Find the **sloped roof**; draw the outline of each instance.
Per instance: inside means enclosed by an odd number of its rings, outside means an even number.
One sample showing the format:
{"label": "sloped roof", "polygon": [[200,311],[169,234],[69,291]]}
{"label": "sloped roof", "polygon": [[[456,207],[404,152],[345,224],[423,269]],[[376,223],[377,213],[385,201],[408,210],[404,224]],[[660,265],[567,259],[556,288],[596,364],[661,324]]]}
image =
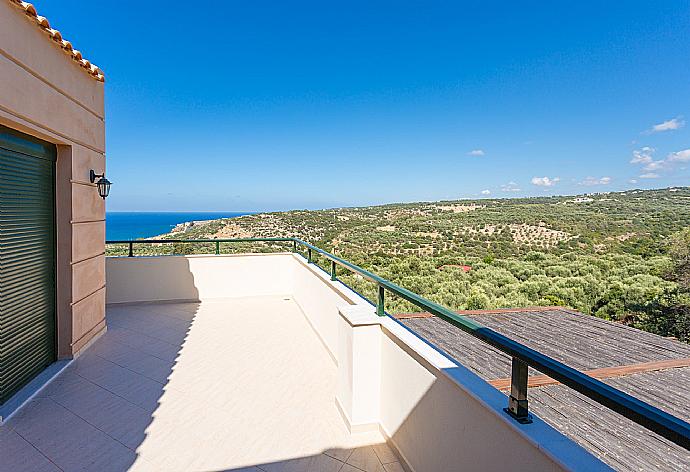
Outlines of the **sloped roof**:
{"label": "sloped roof", "polygon": [[[690,412],[687,407],[690,400],[690,345],[561,307],[533,307],[516,309],[463,311],[459,313],[523,344],[600,380],[686,421],[690,421]],[[530,367],[529,395],[531,411],[615,469],[628,472],[643,470],[687,470],[688,451],[565,386],[546,379]],[[402,323],[446,352],[460,363],[504,392],[510,376],[511,362],[510,357],[458,328],[428,313],[393,315]]]}
{"label": "sloped roof", "polygon": [[61,32],[52,28],[47,18],[38,15],[36,8],[30,3],[17,0],[7,0],[12,4],[19,8],[28,16],[35,21],[36,25],[47,34],[55,42],[61,47],[63,51],[85,70],[87,73],[100,82],[104,82],[104,73],[100,68],[83,57],[80,51],[74,49],[70,41],[63,38]]}

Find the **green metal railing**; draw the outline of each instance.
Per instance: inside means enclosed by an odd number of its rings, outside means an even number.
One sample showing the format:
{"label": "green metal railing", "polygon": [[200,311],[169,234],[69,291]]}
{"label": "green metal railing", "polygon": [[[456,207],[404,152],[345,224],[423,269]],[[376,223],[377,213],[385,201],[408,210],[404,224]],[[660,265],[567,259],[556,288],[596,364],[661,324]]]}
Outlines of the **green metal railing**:
{"label": "green metal railing", "polygon": [[128,244],[128,257],[134,257],[134,245],[144,245],[174,243],[215,243],[215,253],[220,255],[220,244],[249,242],[292,243],[292,252],[299,253],[299,247],[305,249],[307,263],[312,263],[314,254],[320,255],[331,263],[331,280],[337,280],[336,266],[341,266],[378,286],[376,313],[380,316],[385,316],[385,294],[389,292],[442,319],[510,356],[512,360],[510,396],[506,412],[520,423],[531,423],[528,407],[527,393],[528,367],[535,369],[608,408],[677,444],[690,451],[690,424],[655,407],[534,350],[472,320],[393,283],[341,258],[297,238],[238,238],[234,239],[198,239],[192,240],[174,239],[106,241],[106,244]]}

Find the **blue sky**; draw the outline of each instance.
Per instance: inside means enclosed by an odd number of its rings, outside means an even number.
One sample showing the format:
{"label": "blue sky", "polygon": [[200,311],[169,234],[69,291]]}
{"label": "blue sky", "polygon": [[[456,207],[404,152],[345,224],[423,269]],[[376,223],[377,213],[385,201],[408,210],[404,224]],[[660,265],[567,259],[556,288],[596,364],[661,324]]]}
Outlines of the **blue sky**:
{"label": "blue sky", "polygon": [[358,205],[419,200],[566,194],[690,184],[690,2],[360,2],[120,1],[34,1],[39,13],[106,73],[107,175],[114,182],[107,210],[178,211],[219,210],[254,211]]}

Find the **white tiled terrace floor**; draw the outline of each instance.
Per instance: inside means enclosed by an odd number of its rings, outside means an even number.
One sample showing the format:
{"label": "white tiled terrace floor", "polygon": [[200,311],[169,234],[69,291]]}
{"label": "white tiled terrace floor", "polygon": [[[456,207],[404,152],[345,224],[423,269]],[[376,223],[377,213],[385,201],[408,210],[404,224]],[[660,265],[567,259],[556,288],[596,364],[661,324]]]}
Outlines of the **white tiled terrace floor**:
{"label": "white tiled terrace floor", "polygon": [[277,296],[191,303],[109,307],[107,313],[108,331],[40,394],[0,428],[0,471],[178,471],[229,471],[354,472],[361,471],[396,472],[404,470],[378,433],[349,435],[334,403],[336,366],[294,302]]}

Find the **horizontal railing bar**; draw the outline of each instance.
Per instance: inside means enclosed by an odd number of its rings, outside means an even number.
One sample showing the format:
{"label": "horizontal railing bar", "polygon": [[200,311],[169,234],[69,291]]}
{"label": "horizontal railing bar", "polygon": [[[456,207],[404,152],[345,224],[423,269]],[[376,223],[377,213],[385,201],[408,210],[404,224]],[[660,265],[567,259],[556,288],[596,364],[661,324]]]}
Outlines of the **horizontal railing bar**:
{"label": "horizontal railing bar", "polygon": [[177,243],[242,242],[294,242],[357,274],[422,309],[444,320],[512,357],[520,360],[539,371],[644,427],[689,450],[690,450],[690,424],[653,406],[532,349],[472,320],[418,295],[352,263],[297,238],[235,238],[233,239],[172,239],[120,240],[106,241],[106,244],[144,244]]}
{"label": "horizontal railing bar", "polygon": [[204,243],[227,242],[231,243],[234,242],[292,242],[295,238],[230,238],[228,239],[149,239],[127,240],[107,240],[105,244],[150,244],[173,243]]}

